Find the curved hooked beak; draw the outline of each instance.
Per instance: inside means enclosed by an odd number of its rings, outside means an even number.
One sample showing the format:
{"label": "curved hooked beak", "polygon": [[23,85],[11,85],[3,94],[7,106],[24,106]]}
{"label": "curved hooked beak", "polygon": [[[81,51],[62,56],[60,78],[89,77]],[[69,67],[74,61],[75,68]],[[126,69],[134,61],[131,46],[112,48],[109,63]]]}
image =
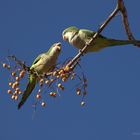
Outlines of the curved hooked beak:
{"label": "curved hooked beak", "polygon": [[63,35],[63,40],[66,41],[68,40],[68,37],[65,35]]}
{"label": "curved hooked beak", "polygon": [[56,47],[58,51],[61,51],[61,44],[62,43],[58,42],[55,47]]}

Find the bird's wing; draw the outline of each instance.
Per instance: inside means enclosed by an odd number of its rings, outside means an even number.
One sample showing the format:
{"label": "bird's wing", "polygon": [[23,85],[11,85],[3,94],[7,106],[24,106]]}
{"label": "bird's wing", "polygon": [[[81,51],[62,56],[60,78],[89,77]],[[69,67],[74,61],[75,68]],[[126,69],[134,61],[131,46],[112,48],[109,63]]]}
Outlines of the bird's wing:
{"label": "bird's wing", "polygon": [[30,75],[29,83],[28,83],[27,87],[22,96],[22,98],[18,105],[18,109],[22,108],[21,107],[25,102],[31,93],[34,88],[35,88],[36,82],[36,78],[32,75]]}
{"label": "bird's wing", "polygon": [[[88,41],[93,37],[96,32],[89,30],[85,29],[81,29],[80,31],[79,29],[79,34],[83,36],[81,37],[86,39],[86,41]],[[107,38],[101,35],[98,36],[98,37],[106,39]]]}
{"label": "bird's wing", "polygon": [[42,57],[44,54],[43,52],[42,54],[41,54],[33,61],[32,65],[36,64]]}

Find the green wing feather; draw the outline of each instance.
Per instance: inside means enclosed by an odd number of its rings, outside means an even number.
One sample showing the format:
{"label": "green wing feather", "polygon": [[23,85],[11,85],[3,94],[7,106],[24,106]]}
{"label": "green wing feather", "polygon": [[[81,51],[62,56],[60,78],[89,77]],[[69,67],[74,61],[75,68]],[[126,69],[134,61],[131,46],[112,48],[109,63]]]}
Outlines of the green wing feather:
{"label": "green wing feather", "polygon": [[45,53],[40,54],[33,62],[32,65],[37,63],[42,57],[42,55]]}
{"label": "green wing feather", "polygon": [[[94,46],[91,45],[88,49],[87,52],[96,52],[106,47],[116,46],[120,45],[135,44],[140,44],[140,41],[136,40],[118,40],[107,38],[101,35],[99,35],[96,40]],[[93,37],[96,32],[84,29],[81,29],[79,32],[79,34],[81,38],[82,39],[86,42],[90,42],[88,41]]]}
{"label": "green wing feather", "polygon": [[22,98],[18,105],[18,109],[22,108],[21,107],[25,102],[35,87],[36,83],[36,77],[34,75],[30,75],[29,80],[29,82],[26,89],[23,94]]}
{"label": "green wing feather", "polygon": [[[79,34],[82,34],[85,39],[91,39],[94,35],[96,32],[89,30],[85,29],[81,29],[80,31],[79,29]],[[107,38],[101,35],[97,36],[100,38],[107,39]]]}

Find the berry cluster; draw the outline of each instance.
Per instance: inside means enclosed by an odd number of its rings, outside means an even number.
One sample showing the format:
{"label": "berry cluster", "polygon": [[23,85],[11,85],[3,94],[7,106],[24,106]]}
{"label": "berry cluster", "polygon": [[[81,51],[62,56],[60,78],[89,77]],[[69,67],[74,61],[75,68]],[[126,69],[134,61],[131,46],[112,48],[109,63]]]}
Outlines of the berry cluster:
{"label": "berry cluster", "polygon": [[[47,87],[47,92],[50,91],[49,94],[50,97],[56,98],[59,92],[65,91],[65,83],[66,83],[70,80],[76,80],[78,79],[80,81],[78,85],[78,86],[75,87],[75,91],[78,96],[82,95],[82,100],[80,104],[83,106],[85,105],[84,98],[85,95],[87,94],[86,89],[87,85],[87,81],[84,75],[84,73],[82,76],[75,72],[74,69],[73,69],[66,64],[68,63],[66,63],[59,67],[61,68],[56,68],[52,71],[49,73],[41,75],[33,71],[30,71],[29,67],[28,67],[21,61],[16,59],[18,58],[14,57],[14,59],[16,66],[10,65],[11,64],[2,63],[2,66],[3,68],[8,70],[10,74],[10,80],[8,84],[9,88],[7,91],[11,96],[11,99],[16,100],[20,99],[19,98],[19,95],[21,95],[24,93],[21,89],[20,86],[22,82],[21,80],[25,77],[25,75],[29,74],[30,72],[34,74],[37,76],[39,87],[39,89],[36,95],[37,102],[39,102],[43,108],[44,107],[46,106],[46,102],[43,98],[44,89]],[[13,69],[14,66],[14,71]]]}

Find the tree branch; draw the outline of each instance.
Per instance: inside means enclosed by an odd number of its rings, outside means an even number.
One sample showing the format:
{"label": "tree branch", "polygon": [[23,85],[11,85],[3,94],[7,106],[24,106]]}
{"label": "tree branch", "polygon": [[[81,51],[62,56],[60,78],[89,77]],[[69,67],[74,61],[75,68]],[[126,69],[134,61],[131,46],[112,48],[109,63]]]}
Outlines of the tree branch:
{"label": "tree branch", "polygon": [[[80,59],[81,55],[82,57],[84,53],[91,44],[94,45],[95,43],[96,38],[99,36],[99,35],[104,29],[112,19],[116,16],[118,12],[121,12],[122,16],[125,29],[129,40],[135,40],[135,39],[132,34],[131,29],[130,31],[128,19],[127,12],[126,8],[125,8],[123,0],[118,0],[117,6],[116,7],[113,11],[109,16],[100,27],[97,32],[96,32],[92,38],[89,42],[89,43],[86,44],[84,48],[79,51],[79,53],[66,65],[72,68],[74,68],[77,64]],[[134,44],[139,47],[140,47],[140,45],[138,44]]]}
{"label": "tree branch", "polygon": [[127,15],[127,11],[124,5],[124,4],[123,0],[118,0],[118,8],[122,14],[122,18],[125,29],[128,36],[128,39],[131,40],[135,40],[133,36],[129,27],[128,16]]}

